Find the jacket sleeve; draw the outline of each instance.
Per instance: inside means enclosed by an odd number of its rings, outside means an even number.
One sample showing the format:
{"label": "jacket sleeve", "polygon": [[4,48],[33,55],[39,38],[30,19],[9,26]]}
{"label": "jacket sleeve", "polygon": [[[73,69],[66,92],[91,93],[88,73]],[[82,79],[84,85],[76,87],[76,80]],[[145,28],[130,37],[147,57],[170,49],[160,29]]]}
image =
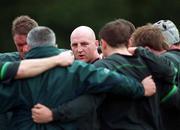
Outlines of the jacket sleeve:
{"label": "jacket sleeve", "polygon": [[146,62],[147,66],[150,68],[152,73],[154,77],[158,80],[160,79],[161,84],[159,85],[158,85],[160,89],[159,92],[161,103],[166,106],[169,106],[174,107],[178,109],[180,108],[180,92],[179,88],[175,85],[175,80],[177,72],[175,67],[173,63],[171,61],[164,57],[157,56],[152,53],[146,49],[140,48],[139,47],[136,51],[137,54],[143,57]]}
{"label": "jacket sleeve", "polygon": [[154,54],[147,49],[145,49],[141,47],[140,46],[137,50],[136,48],[135,54],[139,55],[143,58],[146,63],[146,64],[151,71],[152,74],[155,78],[160,79],[165,82],[167,83],[174,84],[175,82],[176,75],[177,71],[175,69],[174,64],[167,59],[163,57],[158,56]]}
{"label": "jacket sleeve", "polygon": [[[144,89],[141,83],[134,79],[129,77],[127,77],[114,71],[111,71],[105,68],[97,68],[93,65],[87,64],[82,64],[81,66],[79,65],[73,65],[76,71],[76,74],[80,83],[79,87],[77,88],[76,89],[76,94],[81,95],[79,94],[86,93],[102,93],[106,92],[107,93],[111,93],[134,98],[140,97],[144,96]],[[70,70],[69,70],[69,71],[73,72]]]}
{"label": "jacket sleeve", "polygon": [[88,95],[83,95],[73,100],[68,102],[61,105],[56,108],[51,109],[53,113],[53,120],[55,121],[57,120],[63,122],[67,122],[78,119],[79,118],[84,116],[92,111],[95,111],[99,105],[100,105],[103,100],[105,95],[92,95],[86,94]]}
{"label": "jacket sleeve", "polygon": [[179,59],[180,56],[179,56],[176,54],[169,52],[165,52],[167,53],[164,53],[160,56],[166,58],[173,62],[176,68],[177,72],[176,80],[176,84],[180,89],[180,57]]}
{"label": "jacket sleeve", "polygon": [[0,65],[0,81],[4,83],[7,83],[11,81],[15,76],[18,70],[19,66],[20,63],[18,62],[12,62],[14,63],[10,62],[1,62]]}
{"label": "jacket sleeve", "polygon": [[161,103],[164,107],[168,108],[171,107],[169,108],[174,108],[180,110],[180,92],[179,88],[175,85],[174,85],[167,95],[161,99]]}
{"label": "jacket sleeve", "polygon": [[[125,95],[127,96],[136,97],[143,96],[144,94],[144,90],[140,83],[134,79],[129,78],[104,68],[98,68],[98,70],[95,66],[86,64],[82,64],[81,67],[75,68],[78,66],[73,66],[74,68],[70,68],[71,70],[70,71],[79,69],[78,70],[76,74],[79,79],[77,80],[82,82],[81,87],[77,89],[77,93],[85,93],[83,92],[90,93],[102,93],[107,92],[115,94]],[[58,120],[64,122],[73,120],[83,116],[84,115],[88,113],[92,110],[97,108],[104,98],[105,97],[100,94],[99,96],[91,95],[87,94],[79,97],[71,101],[52,109],[53,114],[53,118],[54,120]]]}

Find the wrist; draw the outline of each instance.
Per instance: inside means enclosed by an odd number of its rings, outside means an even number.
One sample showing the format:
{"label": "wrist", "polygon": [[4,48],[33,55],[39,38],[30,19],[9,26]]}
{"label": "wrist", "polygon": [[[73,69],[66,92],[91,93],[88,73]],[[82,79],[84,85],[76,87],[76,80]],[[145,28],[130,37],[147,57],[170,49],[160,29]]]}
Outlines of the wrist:
{"label": "wrist", "polygon": [[51,109],[52,115],[51,117],[53,118],[50,120],[54,121],[57,121],[59,118],[59,114],[57,109]]}
{"label": "wrist", "polygon": [[54,66],[58,66],[59,64],[59,60],[58,55],[54,56],[52,58],[52,63],[54,63]]}

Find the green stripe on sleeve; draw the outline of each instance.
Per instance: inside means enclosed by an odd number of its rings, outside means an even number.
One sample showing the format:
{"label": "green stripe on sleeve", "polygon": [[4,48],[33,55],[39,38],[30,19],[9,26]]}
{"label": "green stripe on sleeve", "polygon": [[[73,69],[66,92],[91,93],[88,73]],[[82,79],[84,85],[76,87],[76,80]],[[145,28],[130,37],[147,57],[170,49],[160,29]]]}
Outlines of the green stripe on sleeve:
{"label": "green stripe on sleeve", "polygon": [[176,73],[173,80],[175,83],[176,76],[178,76],[178,69],[177,68],[173,68],[175,69],[175,73]]}
{"label": "green stripe on sleeve", "polygon": [[0,71],[0,79],[3,80],[6,74],[7,69],[9,64],[11,63],[9,62],[5,62],[2,67]]}
{"label": "green stripe on sleeve", "polygon": [[173,85],[173,87],[169,93],[161,100],[161,103],[167,101],[167,99],[171,97],[173,94],[174,96],[174,92],[175,94],[177,90],[177,86],[175,85]]}

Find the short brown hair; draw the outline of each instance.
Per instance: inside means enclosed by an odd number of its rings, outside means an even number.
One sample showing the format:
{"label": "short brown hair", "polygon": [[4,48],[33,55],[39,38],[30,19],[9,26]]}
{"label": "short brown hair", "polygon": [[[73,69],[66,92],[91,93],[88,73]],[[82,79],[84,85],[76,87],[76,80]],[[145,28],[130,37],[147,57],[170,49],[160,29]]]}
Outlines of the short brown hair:
{"label": "short brown hair", "polygon": [[38,23],[33,19],[26,15],[21,15],[23,16],[20,16],[14,19],[13,23],[12,24],[12,35],[18,34],[27,35],[29,31],[35,27],[39,26],[38,25]]}
{"label": "short brown hair", "polygon": [[150,25],[147,25],[137,28],[133,34],[132,35],[132,45],[135,46],[139,46],[146,47],[146,46],[158,51],[168,50],[168,46],[166,42],[165,43],[165,39],[162,34],[160,30],[161,29],[156,28],[149,24]]}
{"label": "short brown hair", "polygon": [[130,37],[131,37],[131,35],[134,31],[135,30],[135,26],[130,22],[126,20],[122,19],[117,19],[117,20],[109,22],[110,23],[105,24],[104,28],[103,26],[99,33],[99,37],[103,39],[112,47],[118,47],[123,44],[126,44],[124,45],[128,46],[128,42]]}

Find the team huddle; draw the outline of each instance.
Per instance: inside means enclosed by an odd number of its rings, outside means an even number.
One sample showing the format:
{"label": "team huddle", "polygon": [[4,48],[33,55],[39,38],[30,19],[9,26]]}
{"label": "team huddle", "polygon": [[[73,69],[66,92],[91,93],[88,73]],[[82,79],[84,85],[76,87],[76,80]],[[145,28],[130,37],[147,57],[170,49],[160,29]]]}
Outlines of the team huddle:
{"label": "team huddle", "polygon": [[99,40],[96,39],[95,33],[89,26],[80,26],[74,29],[70,36],[70,46],[72,51],[65,49],[61,49],[57,47],[56,36],[53,30],[48,27],[38,25],[36,21],[28,16],[22,16],[15,18],[12,24],[12,36],[18,52],[0,53],[0,113],[0,130],[101,130],[180,130],[180,124],[180,41],[179,32],[175,24],[169,20],[161,20],[155,23],[146,25],[136,28],[131,22],[124,19],[119,19],[106,23],[99,31]]}

